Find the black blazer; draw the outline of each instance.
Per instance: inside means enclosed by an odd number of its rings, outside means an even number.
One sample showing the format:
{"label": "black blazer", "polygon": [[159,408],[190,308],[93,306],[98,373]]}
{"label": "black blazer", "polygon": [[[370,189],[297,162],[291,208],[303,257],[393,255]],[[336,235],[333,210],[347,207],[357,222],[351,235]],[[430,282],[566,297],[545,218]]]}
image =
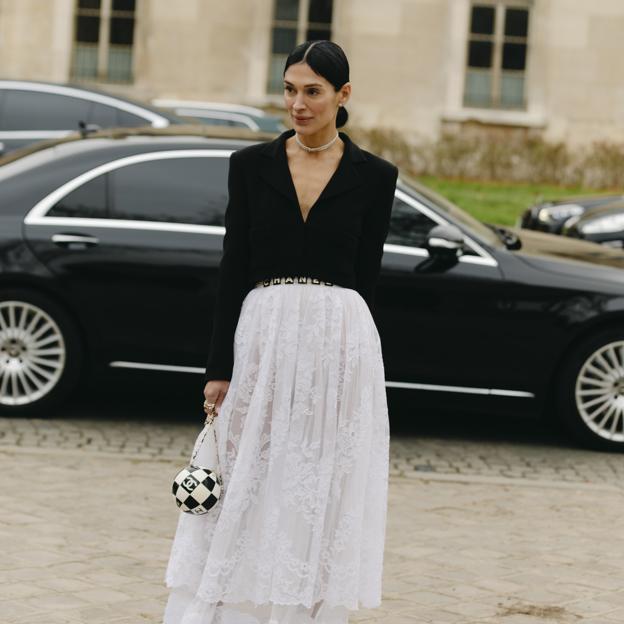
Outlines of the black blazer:
{"label": "black blazer", "polygon": [[357,290],[373,312],[374,291],[380,268],[384,242],[388,232],[398,171],[395,165],[359,147],[343,131],[338,134],[346,145],[338,166],[304,221],[290,172],[284,141],[295,133],[290,128],[273,140],[247,146],[231,154],[228,179],[229,199],[226,211],[222,258],[220,263],[216,306],[204,381],[215,379],[230,380],[233,367],[233,342],[242,302],[257,281],[272,277],[293,275],[314,277]]}

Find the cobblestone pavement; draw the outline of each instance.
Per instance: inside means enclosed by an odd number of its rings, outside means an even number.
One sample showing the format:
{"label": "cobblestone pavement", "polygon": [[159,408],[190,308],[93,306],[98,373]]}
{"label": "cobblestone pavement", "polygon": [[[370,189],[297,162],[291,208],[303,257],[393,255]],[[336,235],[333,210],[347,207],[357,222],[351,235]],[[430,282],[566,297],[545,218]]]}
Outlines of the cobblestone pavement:
{"label": "cobblestone pavement", "polygon": [[[458,416],[438,419],[424,418],[409,423],[392,421],[391,472],[382,607],[352,615],[351,623],[490,623],[513,624],[584,622],[588,624],[624,623],[623,456],[579,449],[557,434],[534,423]],[[169,491],[171,477],[188,457],[204,416],[200,401],[179,400],[156,387],[151,398],[145,394],[103,393],[101,398],[84,397],[42,418],[0,418],[0,623],[6,624],[160,623],[166,598],[163,576],[178,512]]]}

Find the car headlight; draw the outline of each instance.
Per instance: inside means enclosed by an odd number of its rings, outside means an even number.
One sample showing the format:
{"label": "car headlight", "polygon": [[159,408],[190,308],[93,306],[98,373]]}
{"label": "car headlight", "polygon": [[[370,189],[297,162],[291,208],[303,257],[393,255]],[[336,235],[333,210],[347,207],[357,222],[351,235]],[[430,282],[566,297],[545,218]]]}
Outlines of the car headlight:
{"label": "car headlight", "polygon": [[585,210],[582,206],[575,204],[561,204],[559,205],[548,206],[540,209],[538,213],[538,219],[541,223],[550,224],[562,221],[570,217],[582,214]]}
{"label": "car headlight", "polygon": [[619,214],[607,215],[588,222],[581,225],[581,231],[585,234],[594,234],[624,231],[624,213]]}

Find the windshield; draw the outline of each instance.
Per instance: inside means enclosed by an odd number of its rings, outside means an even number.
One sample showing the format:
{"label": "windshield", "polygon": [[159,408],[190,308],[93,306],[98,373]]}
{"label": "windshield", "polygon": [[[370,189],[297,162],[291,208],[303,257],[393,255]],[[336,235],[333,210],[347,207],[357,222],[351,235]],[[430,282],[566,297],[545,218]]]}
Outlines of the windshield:
{"label": "windshield", "polygon": [[501,242],[498,236],[488,227],[483,223],[475,218],[441,195],[423,185],[411,176],[401,171],[399,177],[397,185],[400,189],[414,196],[425,205],[439,212],[446,213],[450,221],[458,222],[484,241],[495,247],[501,247]]}

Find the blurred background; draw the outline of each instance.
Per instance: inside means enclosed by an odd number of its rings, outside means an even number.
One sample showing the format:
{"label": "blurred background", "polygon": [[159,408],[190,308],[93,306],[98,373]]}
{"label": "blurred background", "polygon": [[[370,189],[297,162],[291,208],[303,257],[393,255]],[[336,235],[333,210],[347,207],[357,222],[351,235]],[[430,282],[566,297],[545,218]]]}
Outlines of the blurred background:
{"label": "blurred background", "polygon": [[[168,491],[203,422],[203,379],[225,233],[230,153],[247,145],[271,139],[291,126],[283,101],[282,72],[289,52],[306,40],[330,39],[348,55],[352,88],[345,131],[358,145],[399,165],[400,171],[384,251],[376,303],[392,429],[385,609],[359,622],[520,622],[557,616],[557,621],[624,622],[621,532],[624,437],[624,75],[619,61],[624,50],[624,0],[0,0],[0,459],[6,456],[0,517],[1,624],[161,623],[165,596],[162,577],[178,512]],[[259,229],[267,245],[305,250],[304,222],[287,241],[270,228]]]}
{"label": "blurred background", "polygon": [[[41,381],[28,377],[27,342],[8,336],[5,386],[0,385],[0,408],[17,414],[69,395],[88,360],[97,380],[102,368],[201,375],[224,235],[229,154],[250,142],[271,139],[291,126],[283,98],[283,68],[290,51],[307,40],[329,39],[341,45],[349,59],[352,88],[345,131],[358,144],[400,167],[380,283],[384,308],[380,325],[388,350],[388,376],[396,386],[430,394],[437,406],[444,391],[456,405],[458,386],[467,396],[518,396],[521,408],[547,400],[558,387],[567,402],[575,386],[563,365],[575,362],[582,383],[585,335],[617,354],[597,384],[574,398],[576,408],[559,409],[576,422],[593,393],[608,391],[614,414],[594,430],[590,416],[580,430],[584,438],[600,437],[624,450],[624,339],[621,316],[624,260],[624,84],[618,54],[624,47],[624,2],[618,0],[275,0],[0,0],[0,287],[0,307],[16,335],[33,310],[44,310],[60,346],[48,354],[55,377]],[[568,385],[557,383],[551,371],[568,374]],[[458,353],[481,359],[467,368]],[[427,335],[412,332],[414,318]]]}
{"label": "blurred background", "polygon": [[[198,115],[200,104],[212,109],[212,123],[253,125],[254,110],[240,117],[243,105],[283,119],[282,72],[286,56],[297,44],[309,39],[330,39],[340,44],[349,58],[353,88],[347,130],[368,147],[390,157],[480,217],[512,225],[531,201],[572,193],[621,189],[624,160],[624,81],[616,59],[624,46],[624,4],[619,0],[395,0],[381,2],[370,0],[186,0],[174,3],[162,0],[0,0],[0,77],[6,79],[69,82]],[[520,183],[510,199],[500,200],[501,188],[441,183],[441,179]],[[276,120],[268,130],[282,128]],[[11,130],[4,121],[0,131]]]}

